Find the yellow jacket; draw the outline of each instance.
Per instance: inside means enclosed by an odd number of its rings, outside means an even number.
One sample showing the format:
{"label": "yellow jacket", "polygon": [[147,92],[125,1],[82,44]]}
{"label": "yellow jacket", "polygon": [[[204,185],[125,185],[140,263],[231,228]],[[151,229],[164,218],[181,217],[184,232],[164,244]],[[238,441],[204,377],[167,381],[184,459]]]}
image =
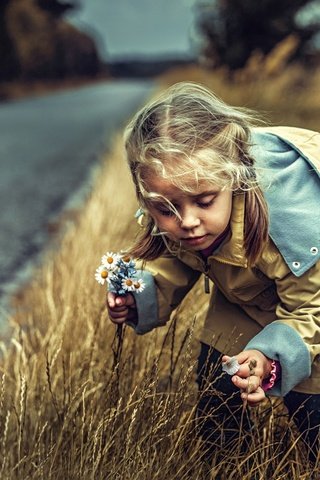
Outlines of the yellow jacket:
{"label": "yellow jacket", "polygon": [[[216,346],[219,351],[233,355],[245,349],[258,349],[270,358],[280,361],[282,369],[281,385],[277,385],[270,393],[277,395],[284,395],[293,389],[305,393],[320,393],[320,262],[319,258],[320,226],[320,202],[311,191],[311,203],[317,201],[318,210],[310,213],[309,202],[303,216],[312,214],[314,219],[310,234],[307,229],[307,240],[302,237],[296,243],[297,232],[286,228],[286,219],[288,207],[284,206],[280,222],[274,221],[267,246],[254,267],[248,267],[243,245],[245,193],[235,195],[233,199],[230,234],[220,247],[206,260],[197,252],[181,249],[177,254],[167,253],[155,261],[149,262],[143,274],[148,286],[145,292],[136,296],[139,320],[135,328],[138,333],[145,333],[156,326],[165,325],[173,311],[203,273],[212,281],[207,313],[200,341]],[[299,170],[300,154],[307,162],[307,176],[312,164],[313,174],[320,166],[316,151],[320,152],[320,135],[306,130],[275,127],[271,129],[258,131],[257,144],[264,145],[263,151],[273,155],[275,151],[274,144],[279,145],[280,162],[292,151]],[[277,208],[277,195],[285,195],[283,184],[279,183],[280,192],[273,190],[268,202],[271,212],[271,219],[275,207],[275,217],[279,216]],[[320,182],[316,172],[311,189],[316,188],[319,196]],[[307,241],[312,243],[305,248],[294,245],[293,254],[289,245]],[[291,193],[286,200],[294,204],[293,215],[298,210]],[[301,261],[292,261],[291,255],[300,255]],[[295,184],[291,184],[289,188],[296,189]],[[302,183],[308,187],[307,180]],[[298,175],[297,182],[302,181]],[[279,224],[282,229],[279,234]],[[296,221],[301,222],[298,216]]]}

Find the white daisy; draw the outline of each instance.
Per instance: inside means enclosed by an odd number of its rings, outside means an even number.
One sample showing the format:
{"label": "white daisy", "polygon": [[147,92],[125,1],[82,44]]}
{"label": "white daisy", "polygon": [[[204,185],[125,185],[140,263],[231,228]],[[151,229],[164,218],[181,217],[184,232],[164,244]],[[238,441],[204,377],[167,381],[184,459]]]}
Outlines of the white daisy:
{"label": "white daisy", "polygon": [[104,254],[101,259],[101,261],[102,265],[106,267],[108,270],[112,270],[115,268],[118,261],[120,257],[119,255],[112,252],[107,252],[105,256]]}
{"label": "white daisy", "polygon": [[133,285],[133,287],[132,291],[134,291],[138,293],[142,292],[145,288],[146,286],[143,280],[141,279],[137,280],[135,279]]}
{"label": "white daisy", "polygon": [[125,256],[121,256],[121,260],[126,264],[130,264],[134,262],[133,261],[132,257],[131,257],[128,255],[123,255]]}
{"label": "white daisy", "polygon": [[128,277],[122,280],[121,285],[123,289],[130,292],[135,290],[134,285],[136,279]]}
{"label": "white daisy", "polygon": [[100,265],[96,270],[95,277],[96,281],[102,285],[108,281],[110,274],[106,266],[104,265]]}

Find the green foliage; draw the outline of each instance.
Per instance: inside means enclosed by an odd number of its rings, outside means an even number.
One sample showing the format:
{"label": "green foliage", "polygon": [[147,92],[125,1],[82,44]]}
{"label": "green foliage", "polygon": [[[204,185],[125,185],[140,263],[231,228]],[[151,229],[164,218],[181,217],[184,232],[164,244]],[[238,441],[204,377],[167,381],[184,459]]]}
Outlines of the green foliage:
{"label": "green foliage", "polygon": [[296,51],[296,56],[303,56],[308,49],[309,43],[313,36],[319,31],[320,21],[312,21],[305,24],[298,22],[298,13],[312,2],[305,0],[206,0],[198,2],[197,10],[198,18],[197,25],[203,40],[202,45],[202,53],[206,61],[213,66],[224,64],[233,70],[243,67],[254,52],[259,51],[266,56],[276,45],[290,35],[294,35],[298,40],[298,47]]}

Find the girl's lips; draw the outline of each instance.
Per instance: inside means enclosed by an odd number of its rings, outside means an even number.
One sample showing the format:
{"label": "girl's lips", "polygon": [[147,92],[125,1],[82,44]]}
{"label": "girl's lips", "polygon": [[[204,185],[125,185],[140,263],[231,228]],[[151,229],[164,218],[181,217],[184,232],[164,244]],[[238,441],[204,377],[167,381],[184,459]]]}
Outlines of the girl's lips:
{"label": "girl's lips", "polygon": [[204,236],[192,237],[182,238],[181,241],[186,244],[193,246],[196,246],[201,244],[206,239],[207,235],[202,235]]}

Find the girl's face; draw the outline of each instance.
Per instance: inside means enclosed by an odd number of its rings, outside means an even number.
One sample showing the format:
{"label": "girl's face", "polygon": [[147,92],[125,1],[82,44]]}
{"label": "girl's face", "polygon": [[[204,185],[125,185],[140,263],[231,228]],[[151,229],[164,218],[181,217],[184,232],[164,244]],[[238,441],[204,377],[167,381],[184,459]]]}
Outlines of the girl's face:
{"label": "girl's face", "polygon": [[166,198],[174,205],[180,216],[180,218],[171,210],[168,204],[160,199],[148,201],[148,209],[160,231],[165,233],[170,239],[180,242],[183,246],[193,250],[202,250],[208,248],[226,229],[230,220],[232,205],[232,192],[227,190],[222,190],[217,187],[208,184],[200,186],[194,193],[187,193],[180,190],[168,180],[153,176],[149,176],[145,181],[148,191],[156,193]]}

